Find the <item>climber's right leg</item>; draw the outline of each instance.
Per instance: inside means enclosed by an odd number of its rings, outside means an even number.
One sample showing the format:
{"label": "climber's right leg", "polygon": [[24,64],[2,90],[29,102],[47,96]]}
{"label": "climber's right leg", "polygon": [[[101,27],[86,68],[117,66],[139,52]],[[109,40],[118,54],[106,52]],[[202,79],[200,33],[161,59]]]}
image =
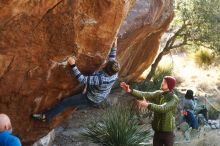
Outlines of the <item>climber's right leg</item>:
{"label": "climber's right leg", "polygon": [[32,117],[33,118],[37,120],[45,121],[48,120],[48,121],[50,120],[58,114],[64,111],[65,108],[73,106],[90,105],[91,103],[91,101],[87,98],[86,94],[83,94],[82,93],[69,97],[66,98],[59,103],[58,103],[53,107],[49,110],[42,113],[37,114],[33,114]]}

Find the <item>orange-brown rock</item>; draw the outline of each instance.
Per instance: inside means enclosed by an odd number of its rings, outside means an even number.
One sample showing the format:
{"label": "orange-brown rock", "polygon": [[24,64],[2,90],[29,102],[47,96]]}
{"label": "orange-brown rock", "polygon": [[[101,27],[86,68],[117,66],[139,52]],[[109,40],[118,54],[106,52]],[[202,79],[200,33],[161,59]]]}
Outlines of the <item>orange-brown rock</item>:
{"label": "orange-brown rock", "polygon": [[[138,0],[134,3],[135,0],[42,0],[35,1],[31,0],[1,0],[0,3],[0,112],[8,114],[11,118],[15,134],[19,135],[24,145],[29,145],[44,135],[52,128],[62,121],[64,117],[70,113],[72,109],[67,110],[50,123],[35,122],[29,117],[33,113],[42,111],[52,106],[62,98],[75,93],[79,91],[79,86],[77,80],[71,76],[70,69],[67,65],[61,63],[67,56],[72,55],[76,56],[77,60],[77,65],[83,74],[89,74],[97,70],[107,56],[115,37],[119,31],[119,53],[118,58],[122,66],[120,74],[123,80],[134,80],[151,64],[156,55],[158,49],[160,37],[167,28],[173,16],[173,11],[172,0]],[[128,15],[129,9],[134,5]]]}
{"label": "orange-brown rock", "polygon": [[120,40],[119,47],[117,48],[123,49],[119,53],[118,57],[120,62],[122,66],[122,69],[120,73],[121,79],[127,81],[136,80],[152,63],[157,54],[158,49],[160,43],[159,43],[161,36],[167,29],[174,16],[173,7],[174,0],[137,0],[135,5],[129,13],[121,28],[119,33],[122,37]]}

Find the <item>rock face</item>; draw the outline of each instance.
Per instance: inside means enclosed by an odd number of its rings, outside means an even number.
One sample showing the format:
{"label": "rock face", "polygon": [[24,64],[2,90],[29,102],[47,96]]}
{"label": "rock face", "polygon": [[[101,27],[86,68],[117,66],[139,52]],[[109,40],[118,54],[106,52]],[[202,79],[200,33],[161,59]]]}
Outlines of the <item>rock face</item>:
{"label": "rock face", "polygon": [[100,0],[40,0],[36,1],[30,0],[2,0],[0,3],[0,112],[8,114],[11,118],[15,134],[19,135],[24,145],[29,145],[49,132],[51,128],[55,126],[59,123],[73,110],[69,109],[49,123],[33,122],[29,116],[33,113],[42,111],[52,106],[62,98],[80,91],[78,83],[70,74],[70,69],[64,62],[67,56],[74,55],[77,59],[77,65],[83,74],[89,74],[98,69],[105,59],[111,47],[114,38],[119,31],[118,59],[121,63],[122,69],[120,73],[121,79],[130,81],[138,78],[145,69],[149,67],[157,53],[160,37],[167,28],[173,17],[173,0],[136,0]]}
{"label": "rock face", "polygon": [[55,134],[55,130],[54,129],[51,131],[45,136],[33,144],[32,146],[52,146],[53,140],[54,142]]}
{"label": "rock face", "polygon": [[159,43],[161,36],[167,29],[169,25],[173,18],[174,14],[173,10],[174,2],[173,0],[136,0],[135,6],[131,10],[125,20],[124,23],[119,32],[119,34],[122,38],[120,40],[119,47],[121,50],[118,57],[120,62],[122,66],[122,69],[120,73],[121,80],[126,80],[128,81],[137,79],[152,63],[157,53],[159,47]]}

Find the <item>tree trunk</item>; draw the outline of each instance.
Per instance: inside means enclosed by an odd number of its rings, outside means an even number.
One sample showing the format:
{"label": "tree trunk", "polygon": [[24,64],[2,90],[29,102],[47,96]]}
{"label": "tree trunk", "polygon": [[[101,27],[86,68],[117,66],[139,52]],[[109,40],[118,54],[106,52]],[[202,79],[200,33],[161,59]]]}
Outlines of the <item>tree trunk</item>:
{"label": "tree trunk", "polygon": [[157,67],[160,61],[164,55],[168,54],[168,52],[165,48],[162,52],[161,51],[152,65],[151,64],[151,69],[149,73],[146,78],[147,82],[148,80],[149,82],[155,73]]}
{"label": "tree trunk", "polygon": [[159,54],[154,62],[151,66],[151,69],[149,73],[146,78],[147,82],[148,80],[149,82],[155,73],[157,67],[159,63],[163,56],[169,53],[171,49],[178,48],[187,44],[187,36],[185,35],[183,36],[182,41],[181,43],[175,45],[175,44],[177,37],[178,36],[182,33],[187,26],[188,25],[184,23],[174,34],[166,43],[165,47],[163,49]]}

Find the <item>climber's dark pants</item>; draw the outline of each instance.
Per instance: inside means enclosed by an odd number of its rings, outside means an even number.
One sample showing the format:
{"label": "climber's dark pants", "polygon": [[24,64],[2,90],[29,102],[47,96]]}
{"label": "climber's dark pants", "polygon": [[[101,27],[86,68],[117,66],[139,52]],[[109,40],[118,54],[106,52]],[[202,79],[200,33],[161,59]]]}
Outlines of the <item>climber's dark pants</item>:
{"label": "climber's dark pants", "polygon": [[175,137],[173,132],[155,132],[154,135],[153,142],[153,146],[173,146],[174,142],[174,137]]}
{"label": "climber's dark pants", "polygon": [[57,104],[49,110],[44,112],[44,113],[46,116],[47,120],[50,120],[59,113],[64,111],[65,108],[70,107],[77,107],[77,108],[89,106],[92,106],[96,103],[94,103],[88,99],[86,94],[83,94],[82,93],[72,96],[66,98]]}
{"label": "climber's dark pants", "polygon": [[198,129],[198,121],[193,113],[189,111],[187,111],[187,115],[185,117],[186,121],[189,125],[189,126],[193,128],[191,129]]}

